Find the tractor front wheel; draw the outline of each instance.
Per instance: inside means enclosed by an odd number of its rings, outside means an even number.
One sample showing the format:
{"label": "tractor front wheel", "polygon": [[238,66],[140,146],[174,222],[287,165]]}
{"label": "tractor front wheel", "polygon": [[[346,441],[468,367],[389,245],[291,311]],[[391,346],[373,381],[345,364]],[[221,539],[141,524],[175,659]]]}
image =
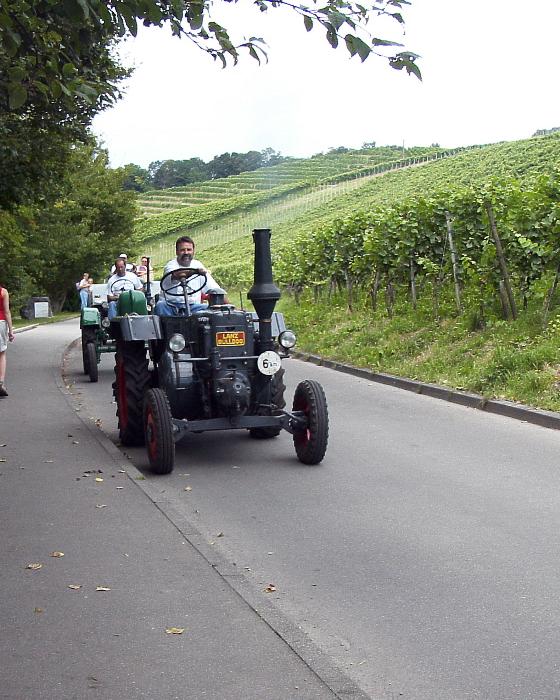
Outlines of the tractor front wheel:
{"label": "tractor front wheel", "polygon": [[95,383],[98,381],[98,370],[97,355],[94,341],[86,343],[85,355],[87,362],[87,372],[90,378],[90,382]]}
{"label": "tractor front wheel", "polygon": [[116,378],[113,384],[113,391],[117,406],[117,412],[120,442],[125,446],[136,446],[144,444],[143,408],[143,398],[151,382],[145,346],[143,341],[128,341],[118,340],[115,356],[115,374]]}
{"label": "tractor front wheel", "polygon": [[175,446],[173,438],[173,426],[171,412],[167,396],[162,389],[157,388],[149,390],[146,394],[144,402],[144,424],[145,440],[151,469],[158,474],[168,474],[173,470],[175,457]]}
{"label": "tractor front wheel", "polygon": [[87,354],[87,347],[88,343],[95,341],[95,332],[92,333],[91,330],[87,331],[82,329],[82,335],[81,342],[82,350],[83,370],[84,374],[89,374],[89,370]]}
{"label": "tractor front wheel", "polygon": [[297,457],[302,463],[312,465],[317,464],[322,461],[326,451],[328,440],[328,410],[327,403],[322,386],[314,380],[304,380],[298,384],[294,395],[293,410],[302,412],[307,420],[307,428],[293,433],[293,439]]}

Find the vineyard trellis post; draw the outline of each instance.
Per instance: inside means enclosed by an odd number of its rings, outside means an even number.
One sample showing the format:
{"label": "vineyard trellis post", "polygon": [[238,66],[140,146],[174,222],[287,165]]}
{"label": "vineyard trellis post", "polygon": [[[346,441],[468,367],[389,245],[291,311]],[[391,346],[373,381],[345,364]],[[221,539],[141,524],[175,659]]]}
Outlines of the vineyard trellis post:
{"label": "vineyard trellis post", "polygon": [[548,321],[548,317],[553,298],[557,288],[560,277],[560,262],[557,267],[554,279],[551,287],[546,295],[543,310],[543,326],[547,326],[546,325]]}
{"label": "vineyard trellis post", "polygon": [[512,318],[515,320],[517,317],[517,310],[506,261],[498,231],[492,205],[487,201],[485,205],[495,246],[505,288],[511,311]]}
{"label": "vineyard trellis post", "polygon": [[447,210],[445,213],[446,220],[447,234],[451,257],[455,297],[457,310],[460,315],[462,312],[462,305],[460,285],[459,269],[457,253],[455,246],[451,214]]}
{"label": "vineyard trellis post", "polygon": [[512,320],[512,314],[504,280],[499,280],[499,295],[502,308],[503,315],[506,320]]}
{"label": "vineyard trellis post", "polygon": [[373,312],[375,312],[377,308],[377,297],[378,291],[381,281],[381,270],[378,264],[375,274],[373,285],[370,291],[371,307]]}
{"label": "vineyard trellis post", "polygon": [[411,257],[409,263],[410,282],[411,298],[412,305],[414,310],[418,309],[417,308],[417,295],[415,273],[415,266],[414,259],[415,258]]}

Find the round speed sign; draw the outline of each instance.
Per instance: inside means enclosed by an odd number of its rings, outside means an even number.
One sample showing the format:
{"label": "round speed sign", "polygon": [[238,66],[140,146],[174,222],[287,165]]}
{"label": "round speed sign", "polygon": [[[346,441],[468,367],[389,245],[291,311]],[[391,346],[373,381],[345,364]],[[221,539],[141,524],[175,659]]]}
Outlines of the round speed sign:
{"label": "round speed sign", "polygon": [[274,375],[281,367],[281,358],[275,351],[265,351],[258,356],[257,365],[260,372],[265,375]]}

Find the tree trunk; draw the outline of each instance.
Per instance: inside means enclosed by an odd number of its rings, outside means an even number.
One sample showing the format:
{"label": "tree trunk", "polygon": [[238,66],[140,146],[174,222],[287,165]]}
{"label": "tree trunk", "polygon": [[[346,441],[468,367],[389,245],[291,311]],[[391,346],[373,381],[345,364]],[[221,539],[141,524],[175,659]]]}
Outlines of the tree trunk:
{"label": "tree trunk", "polygon": [[517,319],[517,310],[509,275],[507,265],[500,238],[498,233],[495,219],[493,209],[490,203],[486,202],[485,206],[487,212],[494,241],[497,253],[498,260],[502,274],[503,280],[509,303],[513,319]]}
{"label": "tree trunk", "polygon": [[67,291],[55,293],[55,292],[48,295],[49,297],[51,307],[53,314],[60,313],[61,310],[66,300],[67,296]]}

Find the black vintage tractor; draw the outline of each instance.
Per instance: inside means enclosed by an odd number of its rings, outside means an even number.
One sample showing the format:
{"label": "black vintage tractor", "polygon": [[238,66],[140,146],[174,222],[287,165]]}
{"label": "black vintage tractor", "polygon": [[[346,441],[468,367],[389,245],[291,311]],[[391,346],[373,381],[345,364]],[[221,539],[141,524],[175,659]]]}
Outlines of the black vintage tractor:
{"label": "black vintage tractor", "polygon": [[[295,344],[295,335],[285,327],[282,315],[273,311],[281,293],[273,283],[270,250],[270,229],[258,229],[253,232],[255,247],[254,284],[248,294],[256,313],[237,308],[226,302],[224,290],[208,290],[209,302],[205,310],[191,313],[187,302],[188,296],[200,290],[205,284],[205,274],[200,270],[185,268],[168,273],[170,278],[167,284],[162,278],[162,294],[171,301],[182,298],[184,314],[170,317],[144,314],[125,314],[112,321],[112,334],[116,340],[114,395],[116,399],[120,440],[123,445],[146,445],[152,471],[161,474],[172,472],[175,458],[175,443],[191,432],[233,429],[245,429],[255,439],[275,438],[283,429],[292,434],[297,457],[305,464],[316,464],[322,461],[326,451],[328,438],[328,411],[324,392],[320,384],[313,380],[303,380],[296,388],[291,412],[285,409],[282,359],[289,357],[289,351]],[[145,344],[149,347],[150,365]]]}

